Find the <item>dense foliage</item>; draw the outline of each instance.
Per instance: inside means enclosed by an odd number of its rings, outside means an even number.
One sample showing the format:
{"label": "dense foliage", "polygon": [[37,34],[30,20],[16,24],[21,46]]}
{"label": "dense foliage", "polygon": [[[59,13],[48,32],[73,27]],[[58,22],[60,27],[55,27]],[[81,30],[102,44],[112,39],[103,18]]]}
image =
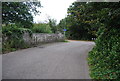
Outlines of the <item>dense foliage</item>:
{"label": "dense foliage", "polygon": [[61,32],[61,33],[65,32],[62,30],[66,28],[67,30],[66,23],[66,19],[61,19],[63,20],[60,20],[59,24],[57,26],[57,30]]}
{"label": "dense foliage", "polygon": [[3,33],[2,39],[3,43],[2,41],[2,49],[3,53],[16,50],[18,49],[25,48],[29,47],[29,45],[25,44],[24,39],[23,41],[23,36],[24,32],[29,32],[30,37],[32,35],[32,31],[30,29],[22,28],[19,27],[14,24],[12,24],[10,25],[4,26],[2,29],[2,35]]}
{"label": "dense foliage", "polygon": [[36,33],[52,33],[51,26],[50,28],[49,24],[44,23],[40,23],[38,24],[34,24],[34,25],[32,29],[33,32]]}
{"label": "dense foliage", "polygon": [[[93,19],[92,15],[93,15],[91,11],[93,8],[86,3],[82,3],[76,2],[72,4],[68,9],[68,14],[66,18],[61,20],[59,24],[60,28],[62,26],[64,26],[65,29],[67,29],[67,33],[66,34],[68,39],[76,39],[81,40],[79,39],[84,40],[92,40],[92,38],[96,38],[96,32],[98,29],[97,24],[99,24],[95,19],[95,18]],[[94,24],[94,28],[93,26]]]}
{"label": "dense foliage", "polygon": [[[91,70],[90,76],[94,79],[114,79],[118,80],[120,77],[120,47],[119,49],[120,45],[120,21],[119,23],[120,19],[120,1],[119,3],[115,2],[117,3],[91,3],[91,4],[93,7],[97,12],[96,14],[98,15],[98,21],[103,24],[99,29],[98,33],[97,31],[98,37],[96,41],[96,45],[93,49],[89,54],[89,58],[88,59],[90,67],[90,72]],[[105,15],[100,15],[103,14]]]}
{"label": "dense foliage", "polygon": [[57,28],[56,20],[54,19],[49,18],[48,20],[48,24],[50,27],[52,32],[55,33],[58,31],[58,26]]}
{"label": "dense foliage", "polygon": [[88,58],[91,74],[90,72],[90,76],[94,79],[119,79],[120,77],[120,47],[119,49],[120,45],[120,29],[113,29],[115,28],[108,30],[104,30],[104,32],[100,35],[96,41],[96,45],[93,49],[89,54],[89,58]]}
{"label": "dense foliage", "polygon": [[6,24],[15,23],[18,25],[21,25],[21,27],[29,28],[32,27],[33,20],[33,16],[32,13],[36,13],[37,15],[38,12],[37,7],[41,7],[41,4],[38,2],[2,2],[2,24]]}

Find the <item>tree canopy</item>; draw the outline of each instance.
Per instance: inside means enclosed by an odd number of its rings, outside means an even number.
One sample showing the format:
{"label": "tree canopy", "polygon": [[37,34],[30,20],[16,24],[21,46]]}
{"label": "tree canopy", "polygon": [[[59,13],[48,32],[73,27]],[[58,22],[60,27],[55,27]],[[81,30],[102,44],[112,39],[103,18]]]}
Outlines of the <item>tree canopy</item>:
{"label": "tree canopy", "polygon": [[[92,2],[74,2],[68,9],[68,14],[66,18],[62,19],[60,23],[59,22],[59,27],[60,25],[66,27],[68,31],[67,32],[67,37],[71,39],[80,39],[91,40],[92,38],[96,38],[98,36],[97,33],[99,29],[99,28],[103,27],[106,28],[110,27],[108,28],[114,27],[118,28],[120,23],[118,22],[120,18],[119,17],[120,13],[119,15],[120,10],[119,7],[120,3],[118,2],[112,2],[114,3],[109,2],[105,3],[107,2],[98,2],[100,3]],[[66,24],[62,24],[63,20],[65,22],[66,20]]]}
{"label": "tree canopy", "polygon": [[38,12],[37,7],[41,7],[41,6],[40,2],[2,2],[2,23],[5,24],[16,23],[24,27],[29,28],[32,26],[33,21],[33,17],[32,13],[36,13],[36,15],[39,11]]}

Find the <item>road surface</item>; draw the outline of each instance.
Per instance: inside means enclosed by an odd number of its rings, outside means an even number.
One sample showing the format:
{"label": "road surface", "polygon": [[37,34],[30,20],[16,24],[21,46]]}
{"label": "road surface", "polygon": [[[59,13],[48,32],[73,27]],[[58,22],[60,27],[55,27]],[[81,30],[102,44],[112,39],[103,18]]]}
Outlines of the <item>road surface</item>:
{"label": "road surface", "polygon": [[2,57],[2,61],[3,65],[2,67],[3,71],[2,78],[5,79],[90,79],[89,74],[87,61],[87,57],[88,53],[92,48],[95,45],[94,42],[76,41],[71,41],[66,43],[64,42],[48,44],[41,46],[26,49],[13,52],[6,54],[5,53]]}

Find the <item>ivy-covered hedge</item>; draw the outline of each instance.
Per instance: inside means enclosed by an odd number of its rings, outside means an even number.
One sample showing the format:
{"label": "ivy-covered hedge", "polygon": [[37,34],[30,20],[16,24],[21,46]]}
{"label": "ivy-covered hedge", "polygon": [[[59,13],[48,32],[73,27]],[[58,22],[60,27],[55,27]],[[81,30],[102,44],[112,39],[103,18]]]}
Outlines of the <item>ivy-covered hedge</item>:
{"label": "ivy-covered hedge", "polygon": [[4,53],[17,50],[17,49],[26,48],[30,46],[28,44],[27,46],[23,39],[23,36],[24,32],[29,32],[30,35],[32,35],[32,31],[30,29],[22,28],[19,27],[14,24],[10,24],[12,25],[3,26],[2,29],[2,42],[3,40],[2,45],[2,52]]}
{"label": "ivy-covered hedge", "polygon": [[113,28],[111,29],[104,29],[104,33],[103,31],[96,41],[96,45],[91,52],[90,52],[88,57],[90,58],[88,58],[90,69],[90,75],[92,79],[119,79],[120,77],[120,29]]}

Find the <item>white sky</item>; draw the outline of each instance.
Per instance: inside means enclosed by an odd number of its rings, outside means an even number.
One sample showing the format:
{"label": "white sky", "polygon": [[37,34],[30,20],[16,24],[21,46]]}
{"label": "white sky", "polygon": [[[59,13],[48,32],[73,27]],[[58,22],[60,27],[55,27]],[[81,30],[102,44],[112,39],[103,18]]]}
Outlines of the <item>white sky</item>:
{"label": "white sky", "polygon": [[77,0],[39,0],[41,1],[41,5],[44,7],[38,9],[41,11],[41,14],[34,17],[34,22],[45,22],[46,21],[48,16],[50,16],[50,18],[53,18],[57,20],[57,22],[58,24],[60,20],[64,18],[65,18],[65,17],[67,14],[67,7],[68,9],[70,5],[75,1]]}

